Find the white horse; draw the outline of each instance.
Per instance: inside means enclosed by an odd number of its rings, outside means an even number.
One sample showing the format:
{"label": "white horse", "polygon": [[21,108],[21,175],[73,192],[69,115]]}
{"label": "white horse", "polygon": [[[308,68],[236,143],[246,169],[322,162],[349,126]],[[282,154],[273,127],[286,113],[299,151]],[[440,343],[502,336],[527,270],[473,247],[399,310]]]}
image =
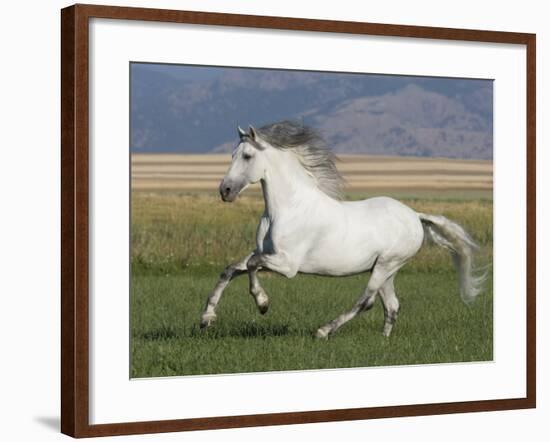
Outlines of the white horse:
{"label": "white horse", "polygon": [[478,247],[461,226],[441,216],[434,216],[416,212],[398,201],[387,197],[379,197],[358,201],[342,201],[340,197],[343,181],[335,166],[334,157],[322,140],[312,129],[290,121],[284,121],[265,126],[257,130],[251,126],[248,133],[239,128],[240,142],[232,155],[232,162],[218,189],[224,202],[231,202],[252,183],[261,182],[265,204],[265,210],[259,221],[256,237],[256,249],[240,261],[225,268],[217,284],[209,296],[201,318],[201,327],[208,327],[216,318],[215,310],[224,290],[232,279],[241,274],[249,273],[250,291],[262,315],[268,310],[268,297],[258,279],[257,270],[268,269],[292,279],[298,272],[336,276],[357,274],[370,271],[371,275],[365,290],[351,309],[317,330],[317,338],[326,338],[358,314],[371,308],[378,294],[383,304],[385,315],[383,334],[389,336],[398,313],[399,303],[394,287],[394,279],[398,270],[420,250],[425,237],[450,250],[459,273],[460,293],[465,302],[472,302],[479,292],[484,277],[473,277],[473,253]]}

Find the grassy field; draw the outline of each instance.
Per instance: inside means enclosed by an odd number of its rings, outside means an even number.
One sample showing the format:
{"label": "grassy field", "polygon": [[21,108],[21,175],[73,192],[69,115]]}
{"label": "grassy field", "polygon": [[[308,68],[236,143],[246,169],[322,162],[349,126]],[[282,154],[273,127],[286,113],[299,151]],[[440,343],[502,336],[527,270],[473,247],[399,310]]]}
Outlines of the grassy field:
{"label": "grassy field", "polygon": [[[332,368],[492,360],[493,314],[492,282],[490,277],[483,292],[472,306],[465,306],[459,298],[456,278],[449,255],[443,250],[427,245],[396,277],[396,290],[401,302],[400,316],[389,339],[382,337],[383,312],[379,300],[372,310],[353,320],[327,341],[318,341],[311,337],[316,329],[352,306],[368,282],[368,275],[334,278],[300,275],[291,280],[269,273],[259,275],[271,301],[270,310],[264,317],[259,314],[248,291],[246,277],[237,278],[228,288],[218,308],[218,320],[211,329],[200,330],[198,325],[201,311],[207,296],[225,265],[242,257],[254,247],[254,234],[257,220],[263,208],[263,202],[253,191],[231,205],[221,203],[214,192],[168,191],[133,191],[132,199],[131,377],[138,377]],[[405,190],[394,189],[393,193],[415,209],[427,213],[442,214],[462,224],[482,246],[478,263],[489,266],[492,261],[492,203],[490,188],[439,189],[409,187]],[[354,188],[349,198],[361,198],[367,196],[362,189]]]}

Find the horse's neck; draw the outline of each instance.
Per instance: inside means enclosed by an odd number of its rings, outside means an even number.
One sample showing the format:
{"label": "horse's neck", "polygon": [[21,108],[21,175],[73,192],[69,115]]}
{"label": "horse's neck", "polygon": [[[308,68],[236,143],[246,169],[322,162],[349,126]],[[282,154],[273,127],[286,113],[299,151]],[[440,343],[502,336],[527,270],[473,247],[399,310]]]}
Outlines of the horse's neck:
{"label": "horse's neck", "polygon": [[296,164],[280,164],[267,172],[265,177],[261,183],[265,204],[266,214],[272,221],[288,214],[297,215],[300,210],[307,210],[308,206],[321,204],[330,198],[320,190],[313,180],[301,166]]}

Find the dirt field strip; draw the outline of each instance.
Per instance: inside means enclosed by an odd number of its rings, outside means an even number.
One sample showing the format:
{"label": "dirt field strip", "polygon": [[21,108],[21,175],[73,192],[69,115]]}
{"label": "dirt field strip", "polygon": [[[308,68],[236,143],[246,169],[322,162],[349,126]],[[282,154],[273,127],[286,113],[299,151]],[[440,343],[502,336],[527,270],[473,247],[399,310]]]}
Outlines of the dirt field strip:
{"label": "dirt field strip", "polygon": [[[350,190],[393,189],[408,189],[492,190],[493,185],[493,168],[492,161],[444,159],[438,158],[394,157],[363,155],[339,155],[338,168],[346,180]],[[230,155],[213,154],[199,155],[169,154],[132,154],[132,190],[208,190],[215,189],[226,171],[231,159]]]}

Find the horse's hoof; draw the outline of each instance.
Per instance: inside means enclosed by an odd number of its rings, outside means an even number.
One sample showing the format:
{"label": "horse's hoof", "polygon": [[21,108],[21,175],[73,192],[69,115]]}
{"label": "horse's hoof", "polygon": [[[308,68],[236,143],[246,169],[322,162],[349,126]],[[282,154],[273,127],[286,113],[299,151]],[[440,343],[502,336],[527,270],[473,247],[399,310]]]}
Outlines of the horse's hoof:
{"label": "horse's hoof", "polygon": [[321,339],[328,340],[329,334],[330,333],[322,328],[319,328],[316,333],[315,336],[317,339]]}
{"label": "horse's hoof", "polygon": [[268,312],[269,304],[269,299],[267,295],[263,289],[259,289],[257,293],[254,295],[257,307],[260,313],[263,315]]}
{"label": "horse's hoof", "polygon": [[216,315],[208,314],[210,315],[203,315],[201,318],[200,324],[200,328],[203,329],[207,328],[212,325],[216,318]]}

